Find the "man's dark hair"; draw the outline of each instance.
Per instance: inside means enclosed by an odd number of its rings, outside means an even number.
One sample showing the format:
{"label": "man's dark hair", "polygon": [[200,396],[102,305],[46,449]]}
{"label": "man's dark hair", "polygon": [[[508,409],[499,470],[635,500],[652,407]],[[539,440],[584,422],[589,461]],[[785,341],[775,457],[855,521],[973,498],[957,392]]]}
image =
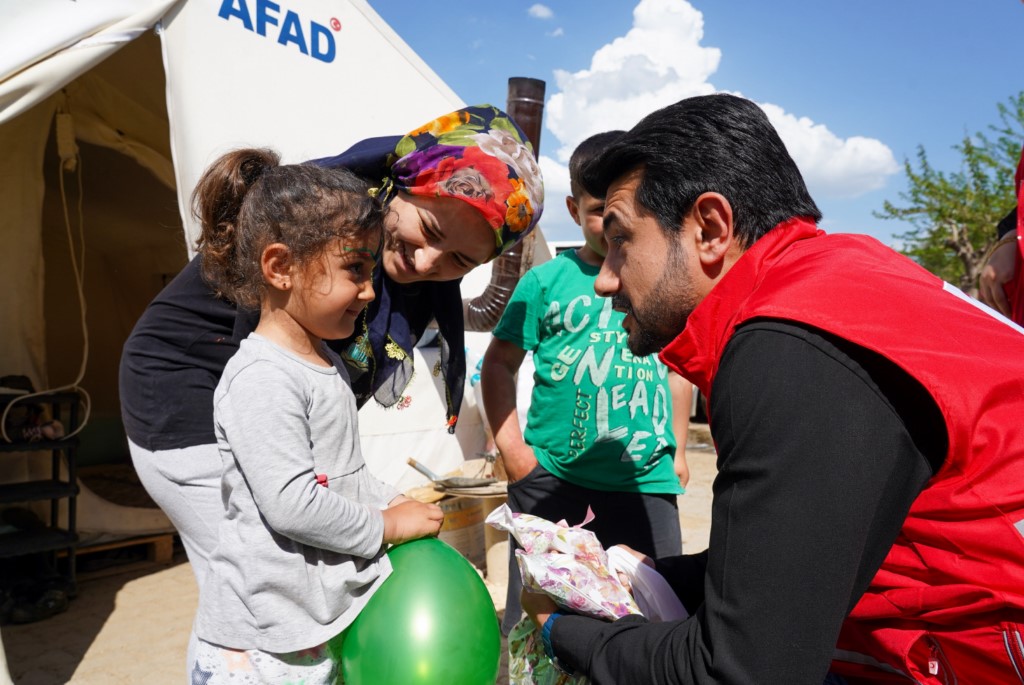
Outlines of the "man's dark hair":
{"label": "man's dark hair", "polygon": [[[584,168],[608,149],[611,144],[626,133],[622,130],[615,130],[595,134],[582,141],[575,149],[570,157],[569,164],[570,185],[573,198],[578,201],[581,192],[589,192],[586,186],[581,184],[581,176]],[[596,197],[603,197],[603,195],[596,195]]]}
{"label": "man's dark hair", "polygon": [[752,101],[726,94],[716,94],[685,99],[650,114],[617,140],[598,158],[584,168],[581,184],[598,197],[603,197],[613,181],[634,169],[641,169],[642,176],[636,191],[636,201],[654,216],[664,231],[671,233],[679,231],[683,217],[702,193],[715,191],[728,199],[733,211],[734,231],[741,244],[748,247],[779,223],[795,217],[807,217],[817,221],[822,216],[808,192],[800,172],[762,109]]}

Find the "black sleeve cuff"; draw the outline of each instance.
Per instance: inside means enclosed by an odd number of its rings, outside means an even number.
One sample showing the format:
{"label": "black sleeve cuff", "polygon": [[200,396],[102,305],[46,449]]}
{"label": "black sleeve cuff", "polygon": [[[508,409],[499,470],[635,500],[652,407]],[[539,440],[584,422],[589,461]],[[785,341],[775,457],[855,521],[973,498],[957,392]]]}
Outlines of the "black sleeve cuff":
{"label": "black sleeve cuff", "polygon": [[611,623],[598,619],[575,615],[564,615],[554,622],[551,631],[551,644],[556,657],[574,670],[577,674],[589,672],[589,661],[596,651],[596,645],[606,639],[609,632],[615,632],[631,625],[649,622],[642,615],[630,615]]}
{"label": "black sleeve cuff", "polygon": [[704,578],[708,560],[708,552],[706,550],[698,554],[669,557],[655,560],[655,569],[663,576],[689,613],[693,615],[704,600]]}

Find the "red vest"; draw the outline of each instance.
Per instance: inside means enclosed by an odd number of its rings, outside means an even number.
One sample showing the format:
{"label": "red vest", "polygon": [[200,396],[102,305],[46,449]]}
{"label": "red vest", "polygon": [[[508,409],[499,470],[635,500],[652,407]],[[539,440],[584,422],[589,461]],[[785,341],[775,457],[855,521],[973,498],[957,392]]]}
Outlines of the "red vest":
{"label": "red vest", "polygon": [[945,420],[950,447],[943,466],[914,502],[898,538],[869,587],[844,624],[832,669],[851,677],[871,677],[871,682],[972,683],[1024,683],[1024,336],[1024,332],[907,259],[867,236],[827,235],[808,222],[795,219],[776,228],[749,248],[693,312],[684,331],[660,354],[664,362],[710,395],[721,355],[737,325],[759,316],[805,323],[885,356],[915,378],[932,395]]}

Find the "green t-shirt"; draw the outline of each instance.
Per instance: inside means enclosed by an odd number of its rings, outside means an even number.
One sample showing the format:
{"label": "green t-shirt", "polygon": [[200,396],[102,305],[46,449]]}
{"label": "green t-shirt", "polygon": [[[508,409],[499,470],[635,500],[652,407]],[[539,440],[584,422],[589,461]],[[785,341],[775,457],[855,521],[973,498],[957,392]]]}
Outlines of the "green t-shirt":
{"label": "green t-shirt", "polygon": [[529,271],[521,278],[493,335],[534,354],[534,385],[524,438],[533,449],[540,464],[555,476],[584,487],[606,491],[682,494],[673,466],[676,440],[672,430],[672,413],[667,368],[655,356],[635,357],[627,348],[625,331],[621,325],[623,314],[612,309],[610,299],[595,295],[593,286],[600,267],[585,264],[572,249]]}

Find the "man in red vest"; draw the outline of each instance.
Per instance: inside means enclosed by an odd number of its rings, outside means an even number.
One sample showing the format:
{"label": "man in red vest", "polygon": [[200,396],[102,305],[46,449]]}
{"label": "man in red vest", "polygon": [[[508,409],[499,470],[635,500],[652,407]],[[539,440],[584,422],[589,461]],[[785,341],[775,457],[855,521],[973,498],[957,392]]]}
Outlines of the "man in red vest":
{"label": "man in red vest", "polygon": [[709,549],[705,553],[655,561],[692,616],[686,621],[654,624],[633,616],[609,623],[560,612],[542,595],[523,595],[555,665],[585,675],[594,683],[819,685],[826,683],[1024,683],[1024,330],[866,235],[827,235],[815,227],[820,214],[785,147],[759,107],[743,98],[720,94],[687,99],[647,116],[597,160],[583,177],[589,193],[607,198],[604,219],[608,254],[594,288],[622,310],[632,352],[659,356],[708,396],[710,424],[718,454]]}
{"label": "man in red vest", "polygon": [[1024,324],[1024,277],[1021,267],[1024,262],[1024,232],[1021,225],[1024,221],[1024,212],[1018,212],[1018,208],[1024,198],[1024,149],[1022,151],[1014,177],[1014,186],[1018,200],[1017,205],[997,224],[998,241],[993,247],[979,278],[979,296],[982,301],[1019,324]]}

